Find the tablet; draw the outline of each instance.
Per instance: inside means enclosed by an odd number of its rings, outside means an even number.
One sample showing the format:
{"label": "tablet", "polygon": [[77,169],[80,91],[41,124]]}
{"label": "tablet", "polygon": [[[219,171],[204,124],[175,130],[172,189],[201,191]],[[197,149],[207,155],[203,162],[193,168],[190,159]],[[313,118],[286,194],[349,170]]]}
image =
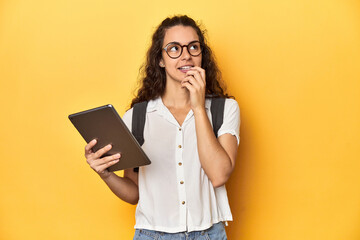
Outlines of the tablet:
{"label": "tablet", "polygon": [[108,105],[103,106],[72,114],[68,116],[72,123],[88,144],[92,139],[97,139],[97,144],[91,149],[95,152],[106,145],[111,144],[112,148],[105,154],[101,157],[109,156],[117,153],[121,153],[120,161],[107,169],[111,172],[126,169],[133,168],[150,164],[151,162],[125,124],[112,105],[108,103]]}

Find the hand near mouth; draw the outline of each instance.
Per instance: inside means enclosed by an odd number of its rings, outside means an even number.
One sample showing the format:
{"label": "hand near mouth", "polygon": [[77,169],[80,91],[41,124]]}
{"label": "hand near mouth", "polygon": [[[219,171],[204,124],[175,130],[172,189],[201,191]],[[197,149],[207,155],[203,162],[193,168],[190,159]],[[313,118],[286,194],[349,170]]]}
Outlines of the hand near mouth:
{"label": "hand near mouth", "polygon": [[199,67],[193,67],[185,73],[187,74],[186,75],[184,79],[181,83],[182,87],[185,87],[190,93],[190,99],[191,107],[194,113],[197,111],[205,109],[205,99],[206,81],[205,76],[206,78],[205,70]]}

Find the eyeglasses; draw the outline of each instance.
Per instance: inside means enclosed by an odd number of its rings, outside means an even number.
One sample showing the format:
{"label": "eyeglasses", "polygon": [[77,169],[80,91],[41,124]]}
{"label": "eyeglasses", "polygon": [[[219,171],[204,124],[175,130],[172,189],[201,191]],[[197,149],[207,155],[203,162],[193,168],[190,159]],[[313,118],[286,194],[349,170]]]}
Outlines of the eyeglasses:
{"label": "eyeglasses", "polygon": [[198,41],[193,41],[186,45],[180,45],[180,43],[176,42],[171,42],[169,43],[162,49],[166,51],[166,52],[169,57],[175,59],[181,56],[184,47],[186,47],[188,52],[190,55],[195,57],[200,55],[202,51],[202,46],[200,42]]}

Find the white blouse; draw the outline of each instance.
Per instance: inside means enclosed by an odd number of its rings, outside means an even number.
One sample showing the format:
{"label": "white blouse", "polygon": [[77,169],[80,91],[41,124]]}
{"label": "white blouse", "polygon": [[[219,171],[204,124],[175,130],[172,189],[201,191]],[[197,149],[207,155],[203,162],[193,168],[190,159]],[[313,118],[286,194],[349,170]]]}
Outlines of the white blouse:
{"label": "white blouse", "polygon": [[[229,205],[225,186],[214,188],[201,166],[197,149],[197,144],[194,115],[191,109],[181,127],[160,98],[148,102],[144,136],[145,141],[142,147],[145,152],[152,162],[151,164],[140,168],[138,181],[139,191],[139,200],[136,210],[136,229],[146,229],[172,233],[186,231],[199,231],[204,230],[221,221],[232,221],[232,216]],[[232,99],[226,99],[224,111],[224,121],[218,132],[218,137],[228,132],[236,137],[239,145],[240,111],[237,102]],[[123,120],[131,131],[132,113],[132,108],[124,114]],[[211,123],[211,99],[206,99],[205,106]]]}

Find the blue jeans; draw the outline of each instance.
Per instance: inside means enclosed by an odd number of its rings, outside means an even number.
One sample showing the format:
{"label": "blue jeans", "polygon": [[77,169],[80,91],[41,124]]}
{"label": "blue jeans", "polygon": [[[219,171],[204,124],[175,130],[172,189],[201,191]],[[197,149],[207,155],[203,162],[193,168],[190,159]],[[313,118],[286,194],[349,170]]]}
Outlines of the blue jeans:
{"label": "blue jeans", "polygon": [[206,230],[202,231],[185,232],[175,233],[168,233],[150,230],[142,229],[136,229],[135,234],[133,240],[227,240],[224,224],[221,222],[215,224],[210,228]]}

